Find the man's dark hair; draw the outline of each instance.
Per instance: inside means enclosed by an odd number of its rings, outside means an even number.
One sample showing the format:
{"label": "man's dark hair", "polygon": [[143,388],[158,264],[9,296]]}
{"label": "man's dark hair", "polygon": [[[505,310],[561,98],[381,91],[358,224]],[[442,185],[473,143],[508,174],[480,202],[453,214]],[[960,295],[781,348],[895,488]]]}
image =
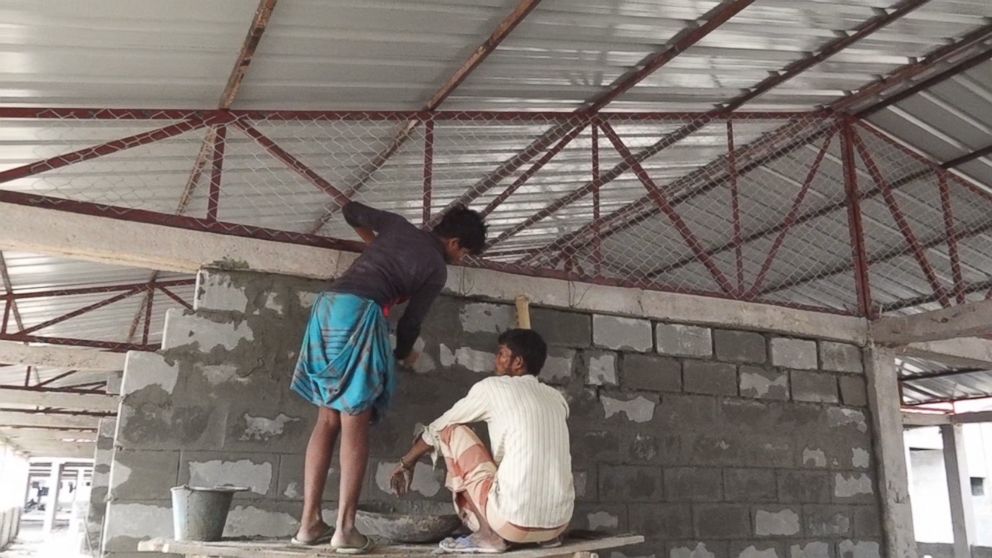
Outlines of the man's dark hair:
{"label": "man's dark hair", "polygon": [[445,213],[439,223],[432,230],[438,236],[444,238],[454,238],[458,240],[460,245],[474,255],[480,255],[485,247],[487,226],[481,214],[462,205],[456,205]]}
{"label": "man's dark hair", "polygon": [[543,367],[547,356],[547,345],[541,336],[535,331],[528,329],[511,329],[503,332],[499,337],[498,343],[507,347],[513,356],[523,358],[527,374],[537,376]]}

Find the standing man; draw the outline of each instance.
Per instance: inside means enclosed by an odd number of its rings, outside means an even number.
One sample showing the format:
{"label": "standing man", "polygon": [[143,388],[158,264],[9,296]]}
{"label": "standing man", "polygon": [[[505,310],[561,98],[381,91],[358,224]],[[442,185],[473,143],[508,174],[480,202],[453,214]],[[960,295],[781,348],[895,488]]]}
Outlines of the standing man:
{"label": "standing man", "polygon": [[[304,481],[304,502],[300,528],[292,542],[308,546],[329,542],[339,553],[360,554],[372,548],[371,540],[357,531],[354,522],[369,452],[368,441],[370,424],[378,420],[386,410],[395,387],[395,360],[411,367],[419,355],[412,350],[425,315],[447,281],[446,263],[458,264],[467,254],[479,255],[485,244],[486,227],[480,214],[459,205],[446,213],[432,232],[419,229],[400,216],[352,201],[342,209],[345,220],[369,246],[345,273],[315,300],[290,389],[318,407],[318,416],[306,450]],[[321,518],[321,500],[338,432],[341,436],[341,478],[336,530],[330,528]],[[386,316],[388,308],[409,298],[409,304],[397,327],[395,351],[391,346]]]}
{"label": "standing man", "polygon": [[[532,330],[512,329],[500,335],[494,375],[476,383],[464,398],[428,426],[392,474],[391,485],[398,494],[405,494],[410,487],[414,465],[425,453],[441,451],[447,470],[446,486],[452,493],[454,504],[462,520],[474,533],[469,536],[445,540],[440,543],[442,551],[453,553],[499,553],[505,551],[509,544],[534,543],[557,546],[571,518],[575,501],[567,423],[568,406],[563,396],[555,389],[540,382],[537,377],[546,360],[547,348],[541,336]],[[492,443],[492,454],[466,424],[485,421]]]}

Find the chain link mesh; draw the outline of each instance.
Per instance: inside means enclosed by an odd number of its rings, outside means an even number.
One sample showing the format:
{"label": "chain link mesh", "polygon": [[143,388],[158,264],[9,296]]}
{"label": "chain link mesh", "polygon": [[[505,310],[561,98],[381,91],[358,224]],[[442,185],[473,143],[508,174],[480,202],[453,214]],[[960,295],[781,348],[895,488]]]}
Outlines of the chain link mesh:
{"label": "chain link mesh", "polygon": [[[401,214],[416,225],[428,225],[452,205],[461,202],[484,212],[490,225],[490,245],[476,265],[522,273],[549,274],[578,280],[856,313],[859,308],[845,177],[842,120],[820,114],[735,114],[731,117],[692,113],[570,115],[533,113],[280,113],[168,111],[52,111],[5,121],[4,136],[11,146],[0,168],[0,193],[6,201],[29,203],[249,236],[318,244],[358,238],[339,215],[345,197]],[[944,171],[868,126],[856,123],[852,148],[873,301],[881,311],[898,311],[983,298],[990,287],[986,232],[991,229],[990,193],[950,172]]]}

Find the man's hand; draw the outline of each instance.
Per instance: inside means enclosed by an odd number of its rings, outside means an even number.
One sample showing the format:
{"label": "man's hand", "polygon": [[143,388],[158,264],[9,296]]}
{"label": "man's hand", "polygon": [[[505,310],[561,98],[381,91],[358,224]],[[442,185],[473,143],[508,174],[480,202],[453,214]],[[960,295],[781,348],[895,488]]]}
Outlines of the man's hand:
{"label": "man's hand", "polygon": [[401,460],[401,462],[392,473],[390,479],[390,486],[394,495],[398,496],[402,496],[408,493],[412,484],[413,476],[413,471],[404,466]]}
{"label": "man's hand", "polygon": [[364,227],[355,227],[353,228],[366,244],[371,244],[376,238],[376,234],[372,229]]}
{"label": "man's hand", "polygon": [[413,369],[416,363],[420,356],[420,353],[416,351],[411,351],[402,361],[403,366],[409,369]]}

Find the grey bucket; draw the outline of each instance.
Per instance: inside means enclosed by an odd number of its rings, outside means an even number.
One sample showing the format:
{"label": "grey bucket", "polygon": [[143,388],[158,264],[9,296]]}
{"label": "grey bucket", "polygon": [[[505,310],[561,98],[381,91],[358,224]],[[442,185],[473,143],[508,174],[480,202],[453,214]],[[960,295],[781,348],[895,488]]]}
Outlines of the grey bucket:
{"label": "grey bucket", "polygon": [[202,487],[179,486],[171,489],[174,527],[174,536],[176,540],[200,541],[216,541],[221,539],[232,499],[235,492],[247,490],[247,488],[230,486]]}

